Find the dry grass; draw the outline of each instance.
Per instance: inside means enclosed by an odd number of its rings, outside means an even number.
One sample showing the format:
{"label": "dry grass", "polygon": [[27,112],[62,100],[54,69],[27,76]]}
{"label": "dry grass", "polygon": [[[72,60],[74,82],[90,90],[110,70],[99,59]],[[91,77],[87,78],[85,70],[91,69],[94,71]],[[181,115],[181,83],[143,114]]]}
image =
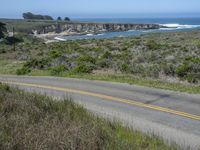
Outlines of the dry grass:
{"label": "dry grass", "polygon": [[83,150],[108,149],[144,149],[148,150],[153,149],[161,150],[177,149],[174,147],[163,144],[163,141],[155,137],[151,137],[130,129],[122,127],[119,123],[112,123],[96,117],[89,113],[83,108],[69,100],[57,101],[52,100],[50,97],[34,94],[26,93],[17,89],[10,88],[9,86],[0,84],[0,149],[10,149],[17,150],[26,149],[31,150],[58,149],[62,150],[67,149],[79,149]]}

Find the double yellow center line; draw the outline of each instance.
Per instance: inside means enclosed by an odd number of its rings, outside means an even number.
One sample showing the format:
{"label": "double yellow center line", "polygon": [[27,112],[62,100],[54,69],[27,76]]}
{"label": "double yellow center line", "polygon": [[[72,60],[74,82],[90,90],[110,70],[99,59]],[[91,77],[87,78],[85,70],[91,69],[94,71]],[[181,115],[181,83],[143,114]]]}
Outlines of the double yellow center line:
{"label": "double yellow center line", "polygon": [[140,102],[132,100],[125,99],[111,96],[109,96],[101,94],[89,92],[81,90],[72,89],[66,88],[57,87],[53,86],[43,85],[27,83],[13,82],[3,82],[3,83],[16,85],[23,86],[34,87],[48,89],[54,90],[67,92],[70,93],[78,94],[95,97],[107,100],[112,101],[123,103],[135,106],[146,108],[163,112],[169,113],[180,116],[200,121],[200,116],[192,114],[191,114],[184,112],[178,111],[171,109],[154,105],[147,104]]}

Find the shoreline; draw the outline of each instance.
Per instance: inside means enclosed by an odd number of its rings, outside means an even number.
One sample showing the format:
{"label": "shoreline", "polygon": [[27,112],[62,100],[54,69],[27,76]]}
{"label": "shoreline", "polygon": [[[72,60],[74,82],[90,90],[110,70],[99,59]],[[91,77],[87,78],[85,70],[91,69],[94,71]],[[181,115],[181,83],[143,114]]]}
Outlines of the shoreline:
{"label": "shoreline", "polygon": [[96,33],[92,32],[68,32],[64,31],[66,32],[57,33],[53,32],[42,34],[34,34],[35,37],[40,38],[46,41],[45,43],[47,43],[59,41],[68,41],[65,39],[61,37],[65,36],[79,36],[84,35],[82,36],[86,35],[90,36],[95,35],[107,33],[109,33],[104,31],[94,32]]}
{"label": "shoreline", "polygon": [[[67,36],[65,37],[70,36],[72,37],[75,36],[86,36],[90,37],[94,36],[101,35],[108,33],[117,33],[121,31],[100,31],[96,32],[92,31],[76,32],[75,31],[71,32],[67,31],[64,31],[59,33],[52,32],[41,34],[34,33],[33,37],[34,36],[41,39],[45,40],[45,43],[57,42],[62,41],[66,41],[71,39],[66,39],[62,37]],[[200,28],[181,28],[183,29],[171,27],[169,28],[160,28],[160,33],[165,33],[165,31],[170,32],[175,32],[186,31],[191,30],[200,29]],[[145,32],[145,34],[153,33],[157,33],[157,30],[159,29],[155,29],[154,28],[155,32],[152,31],[152,29],[137,29],[135,30],[122,31],[120,32],[138,31]],[[110,37],[108,38],[119,37],[129,37],[125,35],[126,36],[121,35],[119,36],[115,35],[117,36]],[[137,36],[133,34],[129,36]],[[90,38],[85,38],[88,39],[92,39]],[[79,39],[78,37],[77,41]],[[96,38],[98,37],[93,37]],[[81,37],[80,39],[82,39]],[[72,38],[71,40],[73,40]],[[151,32],[148,32],[149,31]]]}
{"label": "shoreline", "polygon": [[64,39],[60,37],[65,36],[77,36],[86,35],[90,36],[98,34],[114,32],[123,32],[131,30],[150,30],[154,29],[167,28],[167,27],[157,24],[128,24],[120,23],[122,24],[112,23],[62,23],[58,24],[54,24],[40,28],[41,29],[33,29],[32,32],[36,37],[48,40],[59,40],[64,41]]}

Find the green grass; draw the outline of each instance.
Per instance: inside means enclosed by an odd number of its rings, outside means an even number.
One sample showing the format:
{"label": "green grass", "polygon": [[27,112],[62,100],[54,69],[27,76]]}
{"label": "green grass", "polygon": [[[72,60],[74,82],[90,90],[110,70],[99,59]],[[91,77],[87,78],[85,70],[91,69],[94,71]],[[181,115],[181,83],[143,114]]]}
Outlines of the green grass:
{"label": "green grass", "polygon": [[[66,73],[62,73],[59,75],[56,76],[63,77],[75,78],[92,80],[107,81],[113,82],[126,83],[133,84],[143,86],[156,88],[161,89],[176,91],[189,93],[196,94],[200,94],[200,86],[198,85],[191,85],[193,84],[188,85],[180,83],[171,83],[159,80],[148,79],[131,75],[121,74],[118,75],[114,74],[82,74]],[[52,76],[49,70],[39,70],[35,69],[28,75],[35,76]]]}
{"label": "green grass", "polygon": [[196,85],[186,85],[179,83],[171,83],[163,81],[150,79],[148,79],[132,76],[134,75],[124,75],[104,74],[85,74],[77,75],[71,74],[62,75],[65,77],[79,78],[93,80],[109,81],[114,82],[126,83],[133,84],[137,85],[150,87],[157,88],[161,89],[170,90],[176,91],[189,93],[198,94],[200,93],[200,86]]}
{"label": "green grass", "polygon": [[[73,78],[77,78],[93,80],[107,81],[116,82],[133,84],[137,85],[150,87],[168,90],[183,92],[196,94],[200,94],[200,86],[198,85],[191,85],[193,84],[188,85],[180,83],[171,83],[159,80],[147,79],[148,78],[137,77],[132,75],[120,74],[119,75],[113,74],[86,74],[68,73],[64,73],[66,72],[55,75],[56,76]],[[17,71],[17,69],[20,69],[23,65],[23,61],[4,60],[0,60],[0,74],[10,74],[15,75]],[[44,70],[34,69],[27,75],[36,76],[52,76],[51,70]]]}
{"label": "green grass", "polygon": [[[21,39],[21,42],[16,43],[14,51],[13,49],[13,45],[5,42],[0,43],[0,74],[14,74],[40,76],[57,76],[79,78],[94,80],[98,80],[118,82],[127,83],[151,87],[171,90],[190,93],[200,93],[200,61],[199,38],[200,30],[194,30],[194,31],[170,33],[161,33],[151,34],[135,37],[118,38],[108,39],[100,39],[84,40],[60,42],[45,44],[43,40],[35,38],[29,35],[23,34],[16,34],[17,38]],[[14,23],[7,20],[11,25],[17,23],[26,27],[26,24],[32,23],[31,21],[21,20],[15,20]],[[108,69],[113,74],[98,74]],[[34,26],[35,25],[42,23],[41,21],[33,21]],[[167,79],[173,79],[173,83],[169,83]],[[121,74],[114,74],[115,71]],[[93,74],[92,72],[98,72],[97,74]],[[52,23],[51,21],[45,23]]]}
{"label": "green grass", "polygon": [[170,146],[165,144],[162,140],[155,136],[145,135],[140,132],[124,127],[119,122],[110,122],[107,120],[99,118],[86,111],[85,109],[68,99],[65,99],[58,101],[46,96],[28,93],[10,87],[6,85],[0,84],[0,149],[57,149],[86,149],[90,150],[101,149],[109,149],[124,150],[128,149],[139,150],[172,150],[179,149],[175,146]]}
{"label": "green grass", "polygon": [[14,61],[12,60],[8,60],[2,59],[4,60],[0,60],[0,74],[16,74],[17,69],[20,69],[23,65],[23,61],[16,61],[18,60]]}
{"label": "green grass", "polygon": [[65,23],[67,22],[63,21],[58,21],[60,22],[53,20],[31,20],[15,19],[0,19],[0,23],[1,22],[5,23],[8,30],[11,31],[13,30],[13,26],[14,27],[16,32],[31,32],[33,28],[34,29],[41,29],[45,26],[56,25],[58,23],[60,24]]}

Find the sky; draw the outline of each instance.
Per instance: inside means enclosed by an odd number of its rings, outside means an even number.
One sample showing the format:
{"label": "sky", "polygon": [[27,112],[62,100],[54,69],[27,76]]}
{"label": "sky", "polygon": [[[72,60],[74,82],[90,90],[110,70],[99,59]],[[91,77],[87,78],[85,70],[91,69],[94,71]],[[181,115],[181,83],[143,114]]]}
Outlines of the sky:
{"label": "sky", "polygon": [[200,17],[200,10],[199,8],[200,4],[200,0],[0,0],[0,18],[22,18],[22,13],[25,12],[33,12],[31,13],[50,15],[54,17],[60,16],[63,17],[67,16],[71,18],[120,18],[148,17]]}

